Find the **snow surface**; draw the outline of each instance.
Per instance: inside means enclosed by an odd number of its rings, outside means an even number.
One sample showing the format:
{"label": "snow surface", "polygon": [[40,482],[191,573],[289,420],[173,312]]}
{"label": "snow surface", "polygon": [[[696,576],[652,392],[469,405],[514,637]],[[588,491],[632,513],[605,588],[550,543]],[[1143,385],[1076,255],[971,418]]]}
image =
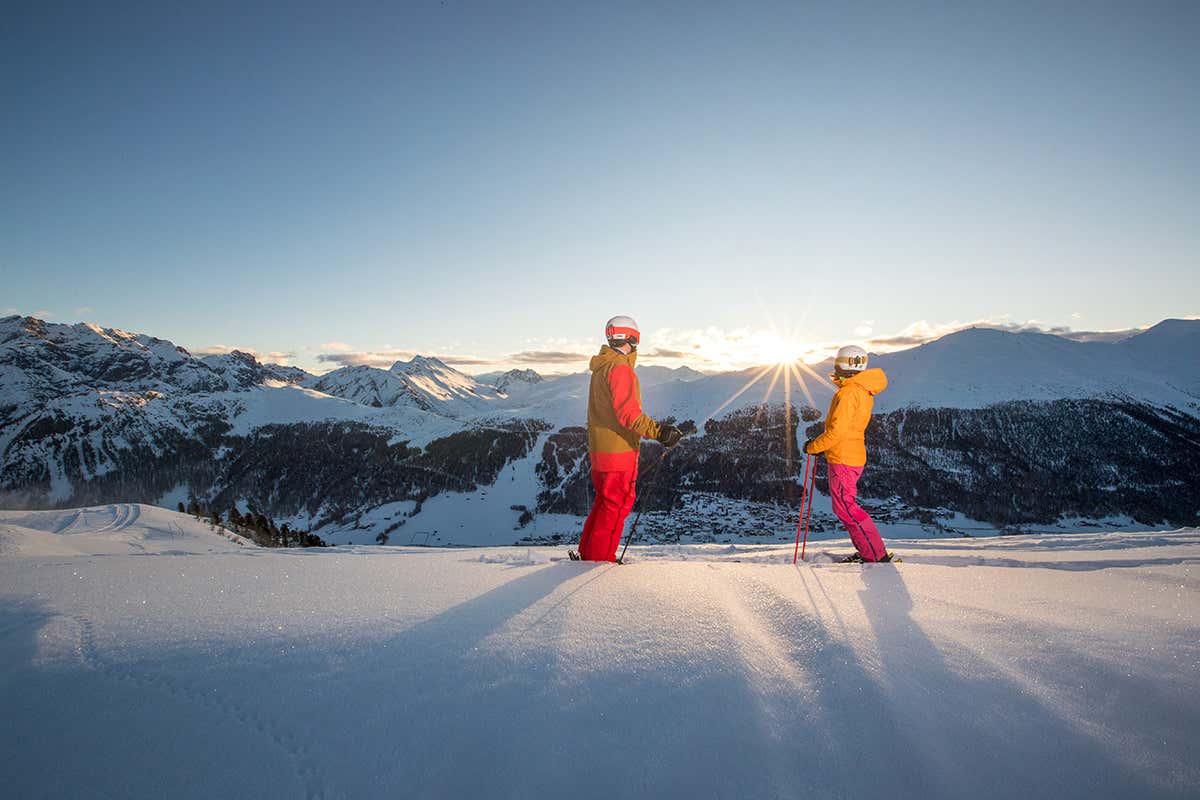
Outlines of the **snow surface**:
{"label": "snow surface", "polygon": [[115,506],[65,511],[0,513],[0,745],[7,797],[498,797],[809,798],[1196,797],[1200,790],[1200,530],[889,543],[906,557],[902,565],[831,564],[847,544],[810,547],[810,563],[792,566],[792,546],[634,546],[627,567],[569,562],[559,550],[505,547],[466,550],[374,546],[282,551],[238,546],[186,516],[146,506]]}

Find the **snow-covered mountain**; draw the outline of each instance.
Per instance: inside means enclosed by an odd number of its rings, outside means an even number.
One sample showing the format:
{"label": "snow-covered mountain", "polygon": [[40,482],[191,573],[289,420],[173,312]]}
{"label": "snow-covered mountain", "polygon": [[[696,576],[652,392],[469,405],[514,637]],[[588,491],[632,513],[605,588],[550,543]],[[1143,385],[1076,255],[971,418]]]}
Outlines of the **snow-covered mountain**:
{"label": "snow-covered mountain", "polygon": [[240,437],[263,426],[305,424],[326,419],[375,425],[390,432],[404,431],[406,440],[424,442],[462,429],[462,424],[418,409],[376,409],[296,385],[309,376],[299,369],[260,364],[252,355],[238,352],[200,359],[164,339],[86,324],[51,324],[34,318],[10,316],[0,319],[0,505],[23,507],[78,500],[104,500],[115,496],[151,499],[178,481],[191,481],[211,470],[224,436]]}
{"label": "snow-covered mountain", "polygon": [[320,376],[312,376],[303,381],[304,386],[363,405],[375,407],[408,406],[452,417],[464,417],[487,411],[502,399],[502,392],[496,387],[482,383],[434,358],[416,356],[408,362],[398,360],[387,370],[366,366],[352,366],[341,368]]}
{"label": "snow-covered mountain", "polygon": [[81,389],[139,392],[157,390],[181,389],[194,392],[227,390],[236,387],[229,378],[170,342],[153,337],[84,323],[72,325],[51,324],[32,317],[8,316],[0,319],[0,400],[6,404],[22,404],[42,401]]}
{"label": "snow-covered mountain", "polygon": [[201,360],[216,372],[225,378],[230,387],[247,388],[272,381],[288,384],[299,384],[313,377],[310,373],[300,368],[259,362],[252,354],[237,350],[228,353],[204,356]]}
{"label": "snow-covered mountain", "polygon": [[[1171,406],[1200,417],[1200,320],[1168,320],[1120,342],[1078,342],[1050,334],[1009,332],[982,328],[961,331],[909,350],[872,355],[871,365],[886,370],[890,387],[876,399],[876,411],[884,413],[904,408],[985,408],[999,403],[1021,401],[1046,402],[1065,399],[1123,400],[1159,407]],[[686,368],[638,367],[647,412],[700,422],[711,416],[765,403],[811,405],[824,411],[835,389],[828,378],[833,361],[807,366],[767,366],[707,375]],[[503,405],[508,413],[540,418],[557,425],[580,424],[586,400],[588,374],[580,373],[545,383]]]}
{"label": "snow-covered mountain", "polygon": [[506,394],[510,394],[520,391],[525,387],[535,385],[543,382],[544,378],[533,369],[513,369],[500,375],[493,384],[498,390]]}
{"label": "snow-covered mountain", "polygon": [[[419,356],[386,369],[348,367],[317,377],[294,368],[262,364],[246,352],[198,358],[162,339],[89,325],[57,325],[30,318],[8,317],[0,321],[0,505],[19,507],[122,501],[154,502],[192,493],[220,504],[245,502],[300,525],[329,524],[386,531],[409,517],[375,511],[403,502],[406,514],[423,509],[431,531],[444,531],[463,509],[444,505],[445,492],[474,497],[482,518],[498,520],[497,535],[512,536],[513,508],[574,515],[585,513],[588,500],[585,424],[588,373],[542,379],[533,371],[512,371],[501,387],[464,374],[433,358]],[[1169,320],[1121,342],[1080,343],[1049,335],[970,329],[911,350],[872,357],[891,377],[867,436],[873,465],[862,485],[866,497],[903,498],[896,519],[923,518],[931,507],[1000,525],[1080,518],[1090,508],[1129,522],[1191,521],[1200,504],[1200,321]],[[704,435],[679,446],[650,505],[661,514],[692,507],[698,536],[714,497],[737,502],[785,502],[796,477],[800,441],[813,433],[833,391],[826,364],[703,375],[687,368],[640,367],[644,404],[650,415],[695,421]],[[524,533],[535,538],[556,533],[536,520]],[[784,403],[801,412],[785,422]],[[776,409],[765,415],[753,410],[765,404]]]}
{"label": "snow-covered mountain", "polygon": [[[1197,410],[1200,398],[1200,321],[1168,320],[1120,342],[1078,342],[1045,333],[1012,333],[989,329],[968,329],[909,350],[875,357],[872,362],[888,371],[891,386],[879,399],[877,408],[886,411],[909,406],[963,408],[980,408],[1006,401],[1048,401],[1071,398],[1101,398],[1120,399]],[[822,374],[829,371],[831,364],[822,364]]]}

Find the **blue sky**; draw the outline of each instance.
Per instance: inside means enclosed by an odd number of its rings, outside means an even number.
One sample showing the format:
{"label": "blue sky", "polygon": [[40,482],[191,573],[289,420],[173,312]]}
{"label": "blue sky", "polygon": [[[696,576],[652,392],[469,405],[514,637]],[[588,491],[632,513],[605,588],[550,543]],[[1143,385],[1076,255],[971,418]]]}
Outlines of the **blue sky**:
{"label": "blue sky", "polygon": [[976,320],[1108,331],[1200,312],[1200,3],[762,4],[479,4],[448,1],[395,4],[79,4],[74,9],[34,3],[10,13],[0,34],[0,186],[0,313],[38,314],[151,333],[194,349],[237,346],[320,370],[344,363],[382,363],[415,351],[449,356],[469,372],[516,364],[561,371],[596,346],[604,319],[620,312],[640,319],[647,346],[687,357],[662,361],[720,368],[839,342],[921,338]]}

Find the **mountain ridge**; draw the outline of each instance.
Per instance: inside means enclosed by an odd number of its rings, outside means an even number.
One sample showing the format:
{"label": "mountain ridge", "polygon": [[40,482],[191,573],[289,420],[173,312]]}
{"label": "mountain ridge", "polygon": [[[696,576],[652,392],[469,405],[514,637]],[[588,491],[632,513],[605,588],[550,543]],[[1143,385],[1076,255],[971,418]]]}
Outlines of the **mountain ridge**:
{"label": "mountain ridge", "polygon": [[[152,502],[194,494],[219,503],[248,502],[296,526],[339,524],[391,530],[408,516],[372,516],[372,509],[407,502],[405,514],[419,511],[431,495],[480,492],[471,505],[502,526],[521,507],[552,515],[585,513],[588,496],[585,425],[588,372],[496,388],[425,355],[387,368],[347,367],[319,376],[259,361],[243,351],[199,358],[163,339],[85,324],[70,326],[10,316],[0,321],[0,504],[21,507],[107,502]],[[863,484],[865,497],[907,497],[894,513],[926,520],[940,502],[999,524],[1048,521],[1089,508],[1138,520],[1190,519],[1189,488],[1200,473],[1200,395],[1192,353],[1200,340],[1200,321],[1168,321],[1122,342],[1079,343],[1045,334],[979,330],[958,332],[918,348],[872,357],[891,376],[867,435],[873,466]],[[781,502],[796,480],[800,435],[812,435],[834,387],[822,364],[703,375],[659,366],[640,367],[645,408],[653,417],[696,421],[701,433],[679,447],[649,510],[693,508],[687,530],[704,531],[707,505],[714,496],[738,502]],[[456,506],[442,498],[421,518],[452,525]],[[1039,484],[1023,498],[1010,496],[1018,475]],[[648,518],[647,536],[659,530]]]}

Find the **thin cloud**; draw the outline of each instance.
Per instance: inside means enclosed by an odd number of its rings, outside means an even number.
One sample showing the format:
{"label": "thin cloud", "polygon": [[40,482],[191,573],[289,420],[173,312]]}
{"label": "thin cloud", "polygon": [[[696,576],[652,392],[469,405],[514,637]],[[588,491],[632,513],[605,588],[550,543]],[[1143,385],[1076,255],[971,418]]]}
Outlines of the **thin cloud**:
{"label": "thin cloud", "polygon": [[350,345],[344,342],[338,341],[332,341],[321,344],[320,349],[324,351],[339,353],[353,352],[354,348]]}
{"label": "thin cloud", "polygon": [[54,313],[48,310],[39,310],[34,312],[32,316],[43,320],[52,318],[56,315]]}
{"label": "thin cloud", "polygon": [[[685,351],[659,348],[657,348],[645,354],[649,358],[680,359],[691,357],[694,354]],[[693,348],[698,348],[700,345],[694,345]]]}
{"label": "thin cloud", "polygon": [[288,362],[296,357],[296,353],[292,352],[272,351],[259,358],[264,363],[271,363],[283,366],[289,366]]}
{"label": "thin cloud", "polygon": [[[491,366],[501,362],[491,359],[468,355],[429,355],[406,349],[388,348],[374,351],[325,352],[317,355],[316,360],[321,363],[334,365],[338,367],[355,366],[368,366],[378,368],[389,368],[398,361],[407,361],[419,355],[425,355],[436,358],[449,366]],[[323,348],[340,343],[326,343]]]}
{"label": "thin cloud", "polygon": [[571,362],[585,361],[590,357],[585,354],[574,352],[550,351],[525,351],[510,355],[508,361],[523,364],[560,364]]}
{"label": "thin cloud", "polygon": [[258,358],[260,355],[259,351],[250,348],[229,346],[220,344],[212,346],[189,350],[192,354],[201,356],[216,355],[226,355],[236,351],[248,354]]}
{"label": "thin cloud", "polygon": [[245,348],[231,347],[227,344],[215,344],[210,347],[191,349],[192,355],[227,355],[231,353],[235,350],[239,350],[242,353],[247,353],[257,358],[258,356],[258,350],[253,350],[249,348]]}
{"label": "thin cloud", "polygon": [[414,354],[408,351],[386,351],[379,352],[320,353],[316,356],[316,360],[321,363],[336,365],[340,367],[355,366],[368,366],[382,368],[388,368],[397,361],[410,359]]}
{"label": "thin cloud", "polygon": [[86,306],[82,306],[74,309],[74,316],[81,317],[93,313],[94,309],[91,307]]}
{"label": "thin cloud", "polygon": [[453,366],[493,366],[502,362],[496,360],[469,356],[436,356],[439,360],[448,365]]}

